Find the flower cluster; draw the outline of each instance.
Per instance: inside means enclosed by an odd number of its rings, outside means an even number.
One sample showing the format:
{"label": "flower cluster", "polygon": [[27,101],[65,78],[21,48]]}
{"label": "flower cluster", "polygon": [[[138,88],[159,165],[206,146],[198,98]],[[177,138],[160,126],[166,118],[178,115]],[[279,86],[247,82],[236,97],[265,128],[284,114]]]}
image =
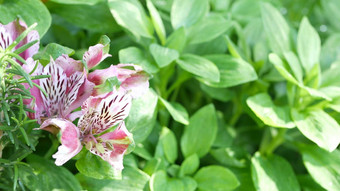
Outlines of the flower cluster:
{"label": "flower cluster", "polygon": [[[32,75],[48,75],[48,78],[38,79],[32,81],[40,86],[31,88],[30,91],[34,98],[24,100],[24,104],[36,112],[27,114],[30,118],[35,119],[41,124],[40,129],[46,130],[52,133],[61,135],[61,143],[57,152],[52,157],[56,159],[56,165],[62,165],[78,153],[84,146],[92,153],[99,156],[104,160],[110,163],[116,170],[123,170],[123,156],[129,146],[132,142],[132,136],[125,127],[124,120],[128,115],[131,107],[131,100],[141,96],[149,88],[148,76],[140,67],[133,64],[123,64],[113,65],[106,69],[89,71],[100,63],[106,58],[111,56],[108,52],[108,48],[103,44],[97,44],[84,53],[82,61],[73,59],[66,55],[62,55],[55,59],[51,58],[49,63],[45,66],[31,58],[39,50],[39,45],[34,45],[25,51],[22,56],[27,61],[22,66],[24,70]],[[0,45],[2,49],[6,49],[23,30],[26,26],[21,21],[16,21],[7,25],[0,25]],[[121,86],[117,87],[104,88],[104,83],[111,78],[116,78]],[[35,30],[31,35],[29,34],[26,40],[20,46],[35,39],[40,39]],[[78,126],[74,125],[73,121],[79,117]],[[74,111],[80,107],[82,111]]]}

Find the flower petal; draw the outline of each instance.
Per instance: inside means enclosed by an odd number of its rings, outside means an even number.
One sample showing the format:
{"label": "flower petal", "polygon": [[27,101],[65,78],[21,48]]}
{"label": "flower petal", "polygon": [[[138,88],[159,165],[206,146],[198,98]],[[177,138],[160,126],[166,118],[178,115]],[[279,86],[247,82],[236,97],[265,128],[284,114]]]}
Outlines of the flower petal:
{"label": "flower petal", "polygon": [[82,147],[79,137],[80,137],[79,131],[77,127],[71,122],[63,119],[57,118],[53,118],[55,119],[49,119],[44,122],[39,129],[43,129],[49,131],[55,132],[55,129],[60,129],[61,135],[61,144],[58,148],[58,152],[53,155],[52,157],[56,159],[55,164],[59,166],[63,165],[65,163],[81,151]]}
{"label": "flower petal", "polygon": [[90,69],[96,66],[97,65],[106,58],[112,55],[106,53],[103,51],[104,45],[102,44],[97,44],[97,45],[89,47],[89,50],[84,53],[83,58],[84,61],[87,65],[88,69]]}
{"label": "flower petal", "polygon": [[55,63],[59,65],[63,69],[67,76],[68,77],[72,75],[73,73],[78,72],[82,72],[84,67],[83,68],[83,63],[82,65],[81,61],[75,60],[69,57],[68,55],[64,54],[60,56],[55,60]]}
{"label": "flower petal", "polygon": [[10,33],[9,32],[5,27],[4,25],[0,24],[0,48],[4,50],[5,49],[13,42],[13,40]]}
{"label": "flower petal", "polygon": [[[123,169],[123,157],[129,145],[133,142],[132,135],[133,134],[129,133],[125,126],[124,122],[123,122],[112,132],[107,133],[101,136],[97,139],[98,144],[92,144],[92,147],[90,148],[90,152],[99,156],[104,160],[110,163],[111,166],[120,171]],[[97,145],[100,144],[100,146]]]}

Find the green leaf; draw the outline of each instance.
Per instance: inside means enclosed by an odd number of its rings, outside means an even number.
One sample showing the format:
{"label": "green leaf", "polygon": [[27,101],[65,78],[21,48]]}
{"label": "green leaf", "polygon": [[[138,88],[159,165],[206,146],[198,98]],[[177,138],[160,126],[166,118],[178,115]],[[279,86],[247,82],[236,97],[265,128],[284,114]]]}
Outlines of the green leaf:
{"label": "green leaf", "polygon": [[52,2],[64,4],[81,4],[94,5],[101,2],[105,2],[105,0],[49,0]]}
{"label": "green leaf", "polygon": [[41,63],[47,65],[50,61],[50,57],[51,57],[55,60],[56,59],[63,54],[69,55],[70,56],[74,54],[75,52],[74,50],[64,46],[54,43],[50,43],[45,47],[44,51],[40,52],[34,56],[35,59],[39,59]]}
{"label": "green leaf", "polygon": [[180,179],[174,178],[168,178],[166,172],[162,170],[160,170],[153,174],[151,178],[149,183],[150,189],[152,191],[187,191],[185,190],[184,189],[184,181],[183,183]]}
{"label": "green leaf", "polygon": [[200,83],[200,86],[202,90],[203,91],[207,94],[212,98],[223,102],[226,102],[232,99],[235,95],[235,93],[229,89],[225,88],[216,88],[208,86],[202,83]]}
{"label": "green leaf", "polygon": [[98,156],[91,153],[92,152],[88,152],[76,161],[76,166],[79,172],[85,175],[85,176],[97,179],[120,179],[121,177],[121,173],[113,168],[107,161],[105,161]]}
{"label": "green leaf", "polygon": [[126,166],[123,170],[122,175],[122,180],[110,180],[106,179],[100,180],[88,177],[82,174],[77,174],[76,176],[83,188],[89,191],[128,191],[126,190],[133,191],[139,191],[143,190],[143,189],[149,180],[150,177],[145,173],[141,170]]}
{"label": "green leaf", "polygon": [[284,56],[287,61],[287,62],[292,70],[293,73],[295,77],[298,81],[298,82],[302,83],[303,81],[303,71],[301,67],[301,65],[297,57],[293,52],[289,51],[284,53]]}
{"label": "green leaf", "polygon": [[187,112],[185,108],[180,104],[176,102],[169,102],[160,97],[159,98],[160,100],[169,112],[175,121],[176,121],[185,125],[188,125],[189,123],[189,117]]}
{"label": "green leaf", "polygon": [[151,44],[149,48],[152,55],[159,67],[162,68],[169,65],[170,64],[179,57],[179,53],[176,50],[160,46],[161,45],[155,44]]}
{"label": "green leaf", "polygon": [[56,166],[53,162],[36,155],[29,155],[27,158],[28,162],[33,169],[38,178],[37,182],[34,181],[30,182],[30,188],[34,188],[34,190],[39,190],[43,191],[48,190],[72,190],[76,191],[81,190],[81,187],[79,183],[72,173],[65,168],[63,167]]}
{"label": "green leaf", "polygon": [[182,163],[180,167],[179,174],[180,177],[182,177],[186,175],[191,175],[196,172],[199,167],[199,162],[200,164],[199,158],[197,154],[193,154],[186,158]]}
{"label": "green leaf", "polygon": [[[153,28],[152,24],[150,20],[146,15],[144,11],[134,4],[128,1],[118,0],[109,0],[109,7],[112,14],[118,24],[126,29],[130,32],[138,39],[140,39],[140,37],[153,38]],[[136,1],[136,3],[140,3],[138,2]]]}
{"label": "green leaf", "polygon": [[201,19],[208,13],[209,7],[209,1],[203,0],[174,0],[172,5],[171,12],[171,22],[174,29],[177,29],[183,26],[186,27],[190,26],[194,24]]}
{"label": "green leaf", "polygon": [[285,20],[278,10],[268,3],[262,3],[261,8],[261,12],[263,25],[264,29],[269,41],[269,44],[272,50],[273,51],[278,54],[281,55],[285,52],[290,50],[289,28],[289,27]]}
{"label": "green leaf", "polygon": [[307,18],[305,16],[300,24],[300,25],[297,38],[297,51],[303,67],[306,73],[307,74],[308,74],[310,70],[314,67],[314,65],[319,63],[321,47],[321,43],[320,38],[317,32],[309,22]]}
{"label": "green leaf", "polygon": [[235,58],[228,55],[211,55],[204,57],[206,58],[215,64],[219,70],[220,76],[220,81],[218,82],[206,81],[203,82],[210,86],[214,87],[221,88],[229,87],[239,85],[248,82],[253,81],[257,79],[257,75],[254,69],[250,64],[239,58]]}
{"label": "green leaf", "polygon": [[316,146],[308,146],[306,145],[300,148],[302,155],[304,164],[312,178],[325,189],[331,191],[335,191],[340,190],[340,151],[336,150],[331,153],[324,150]]}
{"label": "green leaf", "polygon": [[302,190],[311,191],[327,191],[320,186],[320,185],[315,182],[309,174],[304,174],[306,175],[298,175],[297,177]]}
{"label": "green leaf", "polygon": [[293,170],[289,163],[285,159],[281,157],[276,155],[272,155],[267,157],[260,156],[257,152],[251,161],[252,163],[251,169],[252,177],[255,187],[258,191],[262,190],[279,191],[299,191],[300,187],[297,180]]}
{"label": "green leaf", "polygon": [[6,24],[13,21],[19,17],[20,18],[24,20],[27,25],[28,26],[29,26],[35,23],[38,23],[36,30],[39,32],[40,38],[46,33],[49,28],[51,24],[51,16],[48,10],[43,3],[39,0],[32,0],[18,1],[8,0],[4,0],[1,2],[0,11],[1,14],[0,21],[2,24]]}
{"label": "green leaf", "polygon": [[320,147],[325,149],[329,151],[332,151],[336,149],[340,142],[340,137],[338,136],[340,133],[340,127],[336,120],[335,120],[325,112],[321,110],[312,111],[308,112],[299,112],[295,110],[292,110],[292,117],[296,125],[302,134],[312,141],[316,143]]}
{"label": "green leaf", "polygon": [[166,42],[166,47],[177,50],[179,53],[182,52],[182,51],[186,45],[187,39],[186,32],[184,28],[185,27],[181,27],[173,32],[168,38]]}
{"label": "green leaf", "polygon": [[170,163],[174,163],[177,158],[178,154],[177,147],[177,141],[174,133],[169,129],[165,127],[164,126],[161,132],[160,139],[164,153],[166,158]]}
{"label": "green leaf", "polygon": [[130,48],[121,49],[119,52],[119,59],[120,63],[133,63],[141,66],[146,72],[151,74],[156,73],[157,73],[159,69],[158,68],[155,64],[151,62],[149,58],[147,58],[145,54],[141,49],[134,47],[128,47]]}
{"label": "green leaf", "polygon": [[211,15],[203,19],[189,28],[188,29],[188,42],[192,44],[196,44],[210,41],[218,37],[224,33],[229,29],[231,28],[232,24],[232,22],[225,19],[220,15]]}
{"label": "green leaf", "polygon": [[182,177],[181,180],[184,186],[184,189],[182,190],[187,191],[195,191],[197,187],[197,183],[196,182],[193,178],[186,176],[187,177]]}
{"label": "green leaf", "polygon": [[183,69],[204,79],[207,80],[214,82],[219,82],[220,80],[220,73],[218,69],[214,63],[202,57],[191,54],[186,54],[182,56],[177,60],[178,65]]}
{"label": "green leaf", "polygon": [[210,165],[212,166],[207,166],[202,168],[195,174],[194,178],[196,181],[200,190],[207,190],[222,191],[226,191],[233,190],[238,187],[240,183],[239,182],[235,175],[228,169],[224,167],[220,166],[216,166]]}
{"label": "green leaf", "polygon": [[217,121],[215,109],[213,105],[209,103],[209,105],[203,107],[199,110],[191,117],[189,121],[189,125],[185,127],[184,132],[181,138],[181,149],[185,157],[189,157],[191,155],[195,153],[200,157],[201,157],[208,153],[216,137],[217,129]]}
{"label": "green leaf", "polygon": [[158,100],[158,97],[156,93],[151,89],[146,93],[146,94],[139,98],[133,100],[130,112],[128,117],[126,120],[126,126],[129,131],[134,135],[134,140],[136,144],[141,142],[146,139],[151,132],[156,122],[156,112],[157,114],[156,108]]}
{"label": "green leaf", "polygon": [[166,41],[166,32],[164,27],[163,22],[160,16],[158,11],[157,10],[154,6],[151,0],[147,0],[146,4],[150,14],[152,23],[159,38],[162,44],[164,45]]}
{"label": "green leaf", "polygon": [[290,116],[290,112],[288,107],[284,107],[276,106],[273,102],[270,96],[266,93],[260,93],[247,99],[247,104],[256,115],[258,117],[263,121],[263,123],[269,126],[275,127],[286,128],[291,128],[295,127],[295,125],[291,119]]}
{"label": "green leaf", "polygon": [[245,161],[243,160],[238,160],[235,155],[236,155],[235,151],[231,148],[220,148],[218,149],[212,149],[210,152],[211,155],[219,162],[224,165],[241,168],[246,166]]}
{"label": "green leaf", "polygon": [[93,5],[87,4],[67,4],[49,3],[49,7],[52,13],[59,15],[67,21],[77,26],[91,31],[103,33],[109,33],[122,30],[120,28],[111,14],[107,2],[98,3]]}

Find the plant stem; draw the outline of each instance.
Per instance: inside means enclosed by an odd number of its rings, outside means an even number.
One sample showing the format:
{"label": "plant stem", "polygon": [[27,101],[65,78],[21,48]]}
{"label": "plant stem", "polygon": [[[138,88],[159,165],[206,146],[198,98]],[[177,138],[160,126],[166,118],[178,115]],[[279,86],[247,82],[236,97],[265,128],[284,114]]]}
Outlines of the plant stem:
{"label": "plant stem", "polygon": [[49,159],[56,151],[59,145],[59,141],[57,139],[53,138],[50,140],[52,140],[52,144],[51,146],[44,156],[45,159]]}
{"label": "plant stem", "polygon": [[277,132],[273,137],[271,134],[271,129],[269,129],[273,127],[271,127],[266,130],[260,146],[260,153],[264,155],[268,155],[272,154],[277,147],[281,145],[284,141],[284,136],[287,130],[288,129],[277,129],[276,128]]}

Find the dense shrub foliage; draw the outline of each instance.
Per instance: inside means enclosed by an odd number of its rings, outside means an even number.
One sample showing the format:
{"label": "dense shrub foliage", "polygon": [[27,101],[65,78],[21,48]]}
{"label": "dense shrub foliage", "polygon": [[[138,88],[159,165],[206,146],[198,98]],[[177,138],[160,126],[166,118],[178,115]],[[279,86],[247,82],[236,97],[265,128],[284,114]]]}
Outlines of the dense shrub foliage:
{"label": "dense shrub foliage", "polygon": [[340,127],[338,123],[340,117],[340,1],[332,0],[167,0],[0,0],[0,190],[134,190],[169,191],[218,190],[261,191],[340,190]]}

